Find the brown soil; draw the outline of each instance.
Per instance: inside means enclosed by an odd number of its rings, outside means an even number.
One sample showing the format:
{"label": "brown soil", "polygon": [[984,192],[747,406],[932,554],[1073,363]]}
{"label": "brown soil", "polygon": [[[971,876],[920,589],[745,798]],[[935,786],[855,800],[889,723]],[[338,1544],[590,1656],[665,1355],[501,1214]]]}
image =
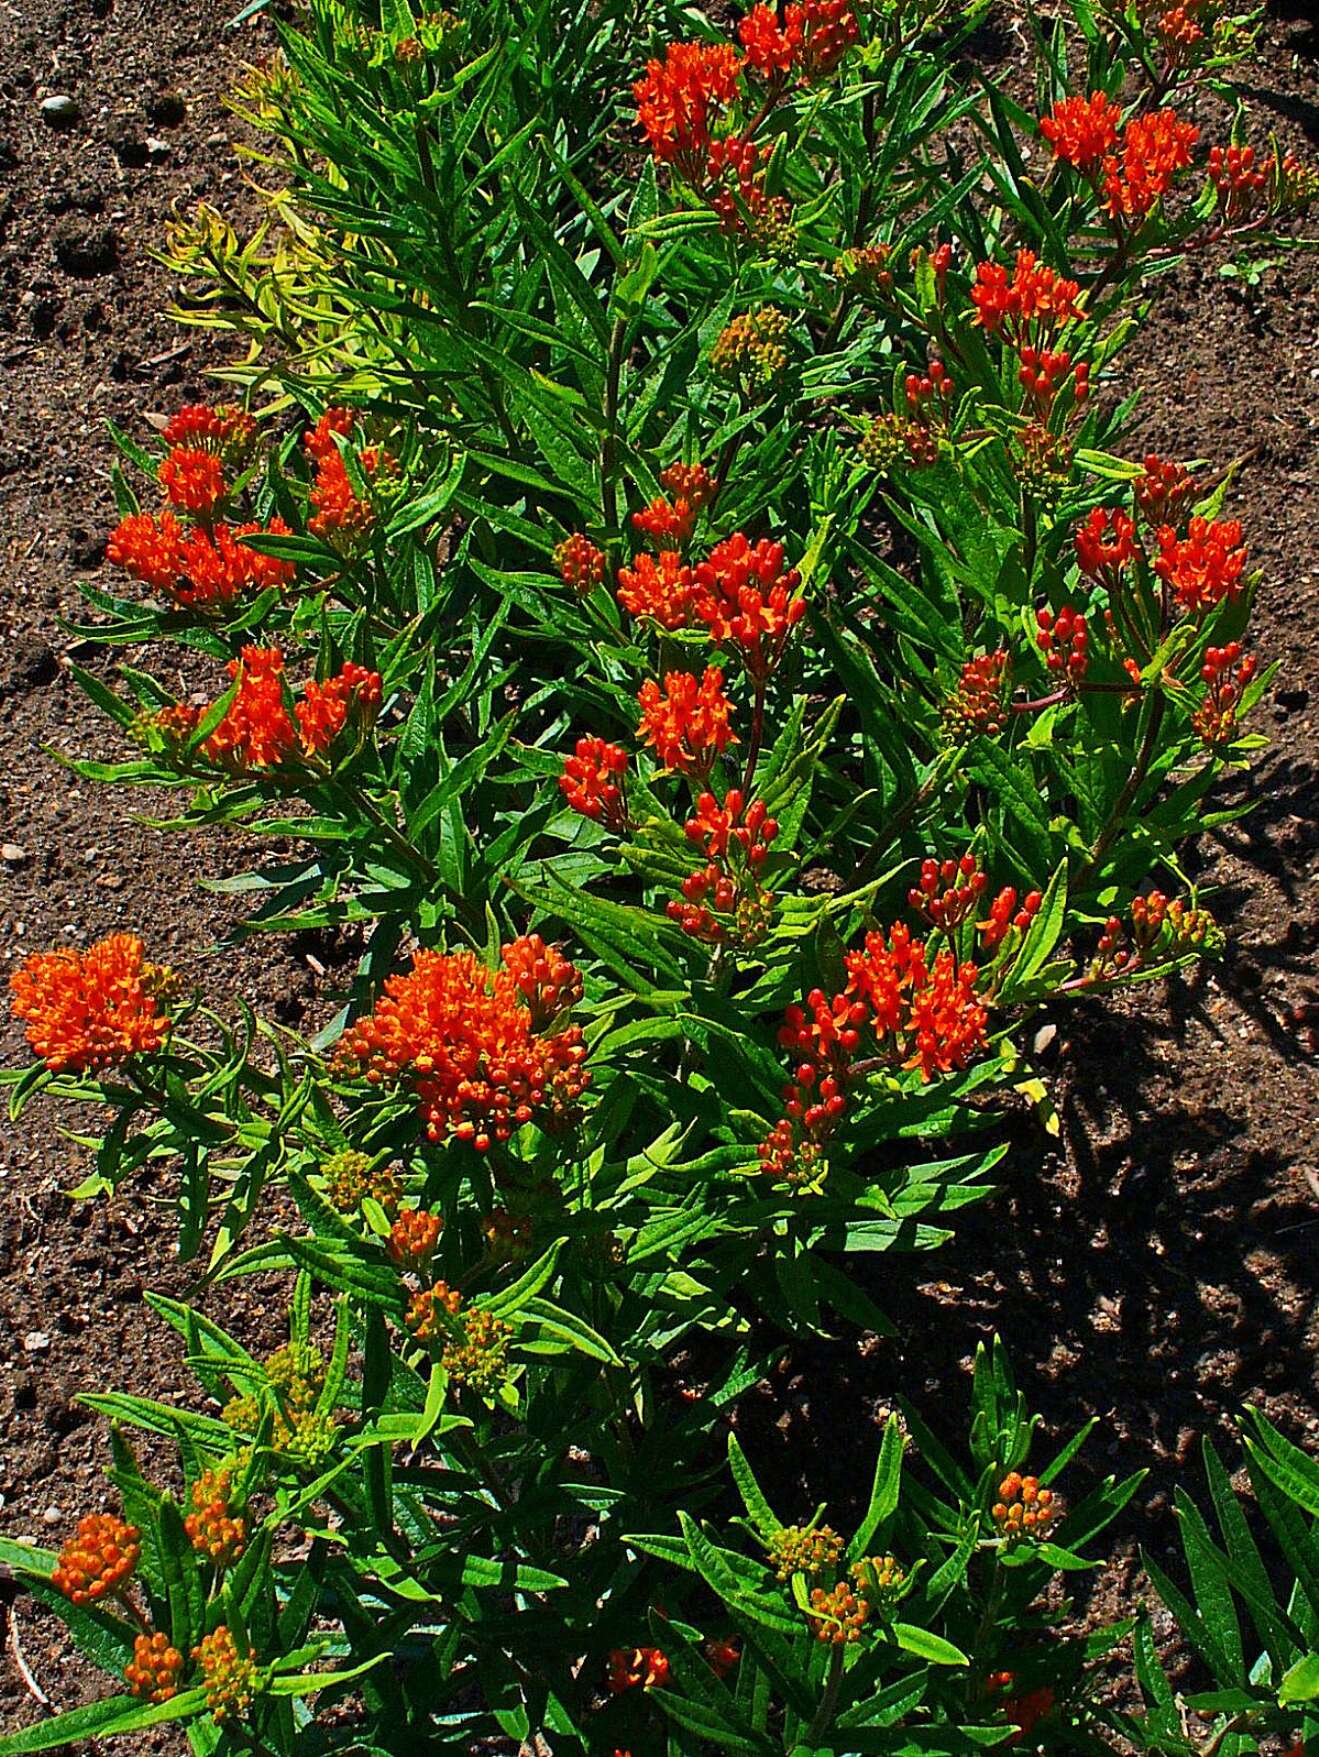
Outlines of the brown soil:
{"label": "brown soil", "polygon": [[[1120,1530],[1113,1569],[1091,1608],[1111,1608],[1131,1581],[1134,1540],[1169,1547],[1168,1490],[1194,1475],[1194,1437],[1223,1434],[1244,1400],[1256,1402],[1301,1442],[1316,1439],[1313,1253],[1319,1234],[1319,1106],[1312,1059],[1317,911],[1315,803],[1319,484],[1314,465],[1319,289],[1313,256],[1294,256],[1270,271],[1258,295],[1201,264],[1183,272],[1137,352],[1146,397],[1138,438],[1175,456],[1248,457],[1232,496],[1265,573],[1255,644],[1283,665],[1261,721],[1276,741],[1248,783],[1254,815],[1205,839],[1199,874],[1232,938],[1225,962],[1187,983],[1062,1017],[1050,1050],[1064,1126],[1054,1149],[1028,1137],[1006,1166],[1002,1196],[966,1218],[953,1245],[926,1264],[882,1261],[874,1291],[912,1341],[797,1350],[774,1380],[775,1405],[757,1440],[817,1446],[803,1484],[841,1507],[856,1493],[866,1458],[818,1441],[898,1391],[941,1409],[977,1338],[1001,1330],[1052,1430],[1100,1417],[1095,1467],[1155,1473]],[[227,32],[221,12],[148,0],[30,0],[0,22],[0,310],[6,449],[0,472],[0,541],[7,564],[0,655],[0,948],[6,968],[38,946],[151,923],[153,948],[225,995],[243,994],[292,1021],[316,1011],[316,975],[297,945],[249,941],[237,956],[215,954],[232,914],[194,882],[243,865],[241,848],[217,838],[167,838],[133,821],[151,803],[73,781],[48,753],[93,752],[98,729],[66,674],[80,581],[95,576],[112,510],[105,417],[130,427],[201,392],[208,348],[158,315],[170,291],[147,255],[174,203],[238,198],[220,95],[242,61],[262,53],[264,24]],[[186,1383],[178,1352],[142,1304],[143,1285],[177,1291],[188,1273],[170,1260],[170,1220],[139,1187],[109,1206],[72,1207],[62,1193],[82,1177],[83,1156],[38,1105],[0,1145],[0,1518],[2,1532],[50,1543],[102,1498],[103,1434],[75,1397],[106,1385],[170,1398]],[[1261,57],[1242,81],[1257,115],[1311,161],[1319,151],[1318,37],[1305,0],[1275,7]],[[0,1672],[0,1727],[41,1714],[15,1662],[15,1634],[35,1682],[55,1707],[71,1707],[105,1686],[71,1655],[57,1628],[0,1587],[7,1646]],[[225,1319],[254,1337],[278,1323],[255,1289]],[[64,92],[79,106],[73,127],[50,127],[40,101]],[[119,1748],[179,1752],[183,1738],[169,1731]],[[18,1060],[21,1039],[6,1021],[0,1055]]]}

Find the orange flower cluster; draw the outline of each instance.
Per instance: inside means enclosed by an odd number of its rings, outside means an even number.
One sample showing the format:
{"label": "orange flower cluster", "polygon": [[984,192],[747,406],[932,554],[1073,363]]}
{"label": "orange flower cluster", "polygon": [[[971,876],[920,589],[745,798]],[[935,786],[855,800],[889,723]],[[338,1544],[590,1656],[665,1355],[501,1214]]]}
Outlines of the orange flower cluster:
{"label": "orange flower cluster", "polygon": [[449,1334],[449,1328],[445,1320],[458,1314],[462,1301],[460,1292],[442,1280],[413,1294],[410,1300],[405,1317],[407,1327],[418,1341],[431,1342]]}
{"label": "orange flower cluster", "polygon": [[192,1650],[192,1656],[201,1667],[209,1709],[216,1722],[222,1724],[245,1713],[255,1697],[257,1685],[255,1649],[249,1647],[245,1653],[241,1651],[227,1625],[221,1624]]}
{"label": "orange flower cluster", "polygon": [[[342,550],[353,548],[375,523],[375,510],[371,501],[358,495],[352,483],[337,438],[350,438],[357,418],[352,410],[336,407],[327,410],[304,439],[305,448],[317,471],[308,496],[313,511],[308,526],[310,532]],[[362,476],[373,479],[391,474],[396,465],[390,453],[373,446],[358,451],[357,460]]]}
{"label": "orange flower cluster", "polygon": [[230,661],[227,672],[238,688],[223,718],[199,749],[208,762],[242,771],[277,767],[299,757],[310,758],[328,751],[353,716],[368,725],[380,704],[381,676],[348,660],[337,673],[323,681],[308,680],[290,714],[282,650],[244,646],[240,660]]}
{"label": "orange flower cluster", "polygon": [[997,1498],[991,1510],[991,1517],[1001,1536],[1012,1542],[1027,1537],[1042,1537],[1050,1524],[1060,1515],[1061,1509],[1051,1490],[1040,1485],[1038,1478],[1010,1471],[999,1484]]}
{"label": "orange flower cluster", "polygon": [[811,1591],[808,1616],[818,1641],[835,1646],[842,1646],[859,1641],[869,1615],[869,1602],[857,1594],[849,1583],[842,1582],[827,1590],[819,1587]]}
{"label": "orange flower cluster", "polygon": [[746,53],[746,64],[765,76],[779,81],[796,69],[806,78],[826,76],[834,71],[860,34],[852,0],[788,0],[781,22],[774,7],[761,1],[739,22],[739,36]]}
{"label": "orange flower cluster", "polygon": [[420,1267],[432,1256],[437,1246],[443,1227],[443,1221],[440,1215],[421,1208],[404,1210],[394,1221],[390,1233],[388,1248],[391,1259],[402,1268]]}
{"label": "orange flower cluster", "polygon": [[683,562],[681,554],[675,550],[664,550],[656,558],[644,552],[637,556],[631,567],[621,567],[618,572],[618,600],[633,617],[652,620],[661,628],[670,632],[686,627],[690,616],[694,578],[693,569]]}
{"label": "orange flower cluster", "polygon": [[573,533],[557,545],[553,552],[553,560],[563,582],[575,591],[584,594],[603,582],[606,564],[605,554],[582,533]]}
{"label": "orange flower cluster", "polygon": [[673,166],[687,181],[699,185],[704,178],[714,122],[740,92],[741,60],[732,44],[682,42],[668,45],[663,62],[655,58],[648,62],[645,77],[634,85],[639,120],[655,160]]}
{"label": "orange flower cluster", "polygon": [[780,1526],[767,1540],[768,1561],[773,1565],[776,1578],[780,1583],[788,1583],[796,1573],[816,1577],[835,1567],[843,1558],[845,1547],[843,1539],[830,1525]]}
{"label": "orange flower cluster", "polygon": [[1248,145],[1241,147],[1232,145],[1227,147],[1215,146],[1210,150],[1207,168],[1209,178],[1217,192],[1225,221],[1230,224],[1242,220],[1254,205],[1256,197],[1269,185],[1269,170],[1257,162],[1254,149]]}
{"label": "orange flower cluster", "polygon": [[226,606],[246,589],[284,588],[294,579],[294,564],[259,552],[243,539],[291,535],[288,525],[277,516],[264,525],[255,522],[232,526],[219,524],[185,533],[174,514],[166,509],[158,519],[146,514],[133,514],[122,520],[107,542],[107,559],[152,589],[166,594],[176,603],[192,610]]}
{"label": "orange flower cluster", "polygon": [[1134,485],[1135,502],[1142,515],[1152,523],[1177,523],[1182,509],[1194,500],[1197,490],[1195,480],[1182,464],[1160,458],[1157,454],[1151,453],[1144,456],[1142,473]]}
{"label": "orange flower cluster", "polygon": [[1102,161],[1102,186],[1106,210],[1118,222],[1129,219],[1142,223],[1170,187],[1177,172],[1191,165],[1191,153],[1200,136],[1197,126],[1181,119],[1173,109],[1165,109],[1132,119],[1125,127],[1116,151]]}
{"label": "orange flower cluster", "polygon": [[113,1066],[134,1055],[154,1053],[165,1041],[172,1023],[160,1004],[172,987],[172,972],[146,961],[143,943],[136,935],[121,932],[82,950],[66,946],[30,955],[10,979],[14,1014],[27,1024],[27,1043],[52,1072],[92,1072]]}
{"label": "orange flower cluster", "polygon": [[625,750],[596,736],[584,736],[577,741],[574,754],[565,758],[559,785],[570,808],[591,820],[601,822],[619,834],[628,826],[623,784],[628,758]]}
{"label": "orange flower cluster", "polygon": [[716,490],[716,481],[702,465],[677,463],[661,473],[661,484],[675,496],[672,501],[662,497],[655,498],[646,507],[632,514],[633,526],[651,538],[660,549],[681,549],[691,537],[699,512],[712,500]]}
{"label": "orange flower cluster", "polygon": [[183,1655],[172,1646],[165,1634],[152,1633],[135,1635],[132,1657],[126,1665],[124,1675],[130,1694],[139,1699],[155,1704],[169,1701],[177,1694],[185,1663]]}
{"label": "orange flower cluster", "polygon": [[723,672],[716,667],[707,667],[700,681],[687,672],[667,673],[661,686],[654,680],[646,680],[637,698],[643,714],[637,732],[644,744],[654,748],[662,768],[696,776],[708,775],[716,757],[730,744],[738,741],[730,726],[731,705],[723,689]]}
{"label": "orange flower cluster", "polygon": [[1089,662],[1087,617],[1070,604],[1064,604],[1056,614],[1046,607],[1036,612],[1036,643],[1043,654],[1048,669],[1075,684],[1085,677]]}
{"label": "orange flower cluster", "polygon": [[905,924],[895,923],[890,930],[869,932],[862,949],[845,954],[847,988],[831,997],[818,988],[809,993],[805,1005],[788,1007],[777,1039],[795,1060],[794,1081],[784,1088],[784,1116],[759,1145],[762,1171],[784,1181],[803,1182],[819,1161],[824,1144],[846,1110],[846,1086],[865,1030],[891,1063],[919,1073],[923,1081],[965,1066],[986,1044],[987,1011],[977,991],[979,972],[973,963],[959,963],[951,949],[940,950],[931,960],[924,941],[914,939]]}
{"label": "orange flower cluster", "polygon": [[979,901],[989,881],[974,855],[966,854],[958,862],[948,858],[941,863],[929,858],[923,861],[919,886],[909,889],[908,904],[933,925],[949,933],[978,908]]}
{"label": "orange flower cluster", "polygon": [[1014,344],[1039,341],[1040,337],[1058,326],[1083,316],[1078,304],[1079,283],[1059,276],[1055,271],[1039,263],[1035,255],[1027,250],[1018,251],[1012,275],[1002,265],[987,261],[978,263],[971,295],[974,311],[973,322],[994,335],[1003,335]]}
{"label": "orange flower cluster", "polygon": [[1025,894],[1018,909],[1016,889],[1012,887],[1004,887],[991,903],[988,917],[977,925],[977,931],[983,936],[983,949],[991,953],[1012,933],[1025,934],[1038,913],[1043,901],[1042,893],[1034,891]]}
{"label": "orange flower cluster", "polygon": [[1248,551],[1242,543],[1242,523],[1231,519],[1209,520],[1199,516],[1191,518],[1186,537],[1181,539],[1170,525],[1159,528],[1156,538],[1159,552],[1153,569],[1174,594],[1178,606],[1196,616],[1238,596],[1243,588],[1243,577]]}
{"label": "orange flower cluster", "polygon": [[608,1661],[607,1688],[611,1694],[618,1695],[635,1688],[662,1688],[668,1682],[670,1670],[669,1661],[662,1651],[654,1647],[638,1647],[630,1650],[616,1649],[611,1651]]}
{"label": "orange flower cluster", "polygon": [[1075,550],[1082,571],[1096,578],[1107,579],[1127,566],[1138,552],[1134,523],[1129,514],[1119,508],[1094,508],[1075,535]]}
{"label": "orange flower cluster", "polygon": [[939,455],[938,436],[924,423],[903,418],[890,412],[872,419],[858,442],[858,453],[867,466],[881,476],[886,476],[903,456],[915,467],[927,467],[937,463]]}
{"label": "orange flower cluster", "polygon": [[783,545],[764,538],[752,545],[742,532],[736,532],[712,549],[708,558],[697,566],[694,577],[693,607],[697,617],[705,623],[715,644],[736,648],[751,678],[764,682],[781,657],[789,634],[805,614],[805,600],[792,596],[801,580],[797,570],[784,568],[785,553]]}
{"label": "orange flower cluster", "polygon": [[205,1469],[193,1485],[191,1492],[192,1511],[185,1517],[184,1528],[195,1551],[208,1557],[217,1570],[227,1569],[242,1556],[247,1545],[247,1520],[242,1512],[235,1512],[233,1504],[234,1486],[232,1469]]}
{"label": "orange flower cluster", "polygon": [[1256,674],[1258,662],[1254,655],[1244,654],[1239,642],[1234,641],[1221,648],[1210,646],[1206,651],[1200,675],[1207,686],[1205,698],[1192,717],[1193,728],[1206,745],[1211,746],[1227,742],[1235,728],[1243,692]]}
{"label": "orange flower cluster", "polygon": [[209,451],[188,447],[173,447],[158,468],[158,479],[171,504],[196,516],[207,517],[225,497],[227,490],[220,459]]}
{"label": "orange flower cluster", "polygon": [[1007,723],[1006,691],[1009,656],[1004,648],[966,662],[962,669],[957,686],[944,701],[941,718],[945,736],[950,742],[962,742],[975,735],[996,736]]}
{"label": "orange flower cluster", "polygon": [[545,1109],[560,1110],[574,1103],[589,1084],[580,1027],[572,1026],[551,1035],[535,1035],[533,1015],[511,970],[491,971],[470,952],[446,953],[422,949],[414,954],[411,971],[390,977],[372,1014],[356,1023],[345,1035],[337,1058],[344,1069],[360,1072],[372,1084],[405,1080],[416,1093],[429,1138],[439,1142],[451,1137],[484,1152]]}
{"label": "orange flower cluster", "polygon": [[52,1585],[75,1605],[93,1604],[119,1589],[135,1570],[140,1558],[140,1532],[115,1514],[88,1514],[79,1521],[75,1536],[67,1541],[61,1550],[51,1577]]}
{"label": "orange flower cluster", "polygon": [[714,945],[734,936],[742,945],[753,945],[763,938],[771,899],[760,883],[759,873],[778,834],[778,820],[768,816],[763,800],[746,805],[740,788],[728,790],[722,806],[711,792],[704,793],[698,798],[696,815],[684,825],[687,838],[703,848],[707,863],[686,877],[681,886],[684,901],[670,900],[666,911],[687,936]]}
{"label": "orange flower cluster", "polygon": [[1084,172],[1095,170],[1116,144],[1122,110],[1101,91],[1095,91],[1087,97],[1074,96],[1058,101],[1050,114],[1040,119],[1040,132],[1052,147],[1055,157]]}
{"label": "orange flower cluster", "polygon": [[209,452],[231,464],[240,464],[254,448],[258,433],[256,420],[232,404],[213,408],[203,405],[185,405],[176,411],[164,428],[162,436],[168,446]]}
{"label": "orange flower cluster", "polygon": [[580,972],[556,947],[550,946],[536,933],[517,938],[501,948],[501,960],[514,981],[530,1011],[534,1029],[541,1029],[561,1013],[581,1001],[584,988]]}

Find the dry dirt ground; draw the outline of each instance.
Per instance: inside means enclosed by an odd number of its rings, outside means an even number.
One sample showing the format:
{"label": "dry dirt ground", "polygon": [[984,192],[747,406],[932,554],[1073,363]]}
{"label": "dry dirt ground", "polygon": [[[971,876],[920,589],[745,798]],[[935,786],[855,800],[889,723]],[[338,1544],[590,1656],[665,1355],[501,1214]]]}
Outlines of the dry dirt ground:
{"label": "dry dirt ground", "polygon": [[[1027,1134],[1007,1165],[1002,1196],[967,1218],[955,1243],[927,1264],[886,1262],[876,1293],[913,1343],[813,1347],[789,1355],[752,1423],[810,1491],[842,1508],[856,1491],[858,1458],[822,1441],[835,1422],[872,1414],[896,1389],[942,1406],[977,1337],[1003,1332],[1052,1428],[1098,1415],[1097,1469],[1153,1468],[1151,1487],[1127,1518],[1092,1609],[1115,1602],[1132,1577],[1137,1540],[1165,1550],[1173,1540],[1169,1490],[1195,1477],[1195,1436],[1225,1437],[1243,1400],[1255,1401],[1301,1443],[1316,1441],[1314,1266],[1319,1235],[1319,1089],[1314,1066],[1316,903],[1316,658],[1319,653],[1318,286],[1314,256],[1291,256],[1271,268],[1256,291],[1202,263],[1185,270],[1138,349],[1145,400],[1137,439],[1177,457],[1247,458],[1231,498],[1265,575],[1256,645],[1283,665],[1261,720],[1275,742],[1247,783],[1259,806],[1247,820],[1206,838],[1198,872],[1231,936],[1226,961],[1190,981],[1127,1003],[1065,1014],[1049,1055],[1063,1122],[1056,1145]],[[158,0],[21,0],[0,10],[0,405],[6,442],[0,458],[0,976],[31,948],[149,923],[154,951],[226,993],[260,1000],[292,1022],[316,1006],[316,973],[296,944],[217,954],[228,911],[194,882],[238,866],[239,851],[217,839],[166,838],[133,822],[133,801],[70,779],[49,752],[91,751],[98,729],[66,676],[80,582],[96,577],[112,512],[105,418],[132,426],[201,392],[210,352],[159,315],[170,289],[148,255],[175,204],[242,202],[221,95],[242,62],[264,52],[266,25],[225,28],[226,9],[166,6]],[[104,1437],[76,1400],[81,1390],[111,1385],[167,1397],[184,1383],[178,1354],[141,1304],[145,1284],[168,1291],[182,1280],[148,1189],[106,1206],[71,1207],[62,1192],[80,1179],[82,1155],[38,1108],[0,1137],[0,1532],[51,1542],[100,1497]],[[1319,156],[1319,37],[1308,0],[1271,7],[1263,53],[1241,81],[1258,117],[1310,161]],[[16,1660],[16,1636],[34,1685],[59,1708],[104,1687],[71,1655],[57,1628],[1,1587],[0,1726],[41,1713]],[[271,1326],[256,1291],[228,1320],[251,1333]],[[67,96],[75,111],[50,123],[42,101]],[[0,1056],[15,1061],[21,1041],[6,1022]],[[180,1751],[177,1734],[135,1748]]]}

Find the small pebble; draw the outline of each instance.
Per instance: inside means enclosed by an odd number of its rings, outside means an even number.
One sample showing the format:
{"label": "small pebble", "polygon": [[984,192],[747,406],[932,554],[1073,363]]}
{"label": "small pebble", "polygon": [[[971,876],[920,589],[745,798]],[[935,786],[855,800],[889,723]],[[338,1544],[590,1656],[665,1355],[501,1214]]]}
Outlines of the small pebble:
{"label": "small pebble", "polygon": [[27,851],[17,843],[7,842],[0,846],[0,859],[9,864],[20,864],[25,862],[30,858]]}
{"label": "small pebble", "polygon": [[80,116],[79,107],[75,99],[70,95],[61,93],[49,96],[40,103],[40,113],[44,121],[53,128],[68,128],[74,125]]}
{"label": "small pebble", "polygon": [[24,1350],[29,1353],[39,1353],[48,1351],[51,1345],[51,1340],[49,1335],[43,1331],[36,1330],[26,1333],[23,1340]]}

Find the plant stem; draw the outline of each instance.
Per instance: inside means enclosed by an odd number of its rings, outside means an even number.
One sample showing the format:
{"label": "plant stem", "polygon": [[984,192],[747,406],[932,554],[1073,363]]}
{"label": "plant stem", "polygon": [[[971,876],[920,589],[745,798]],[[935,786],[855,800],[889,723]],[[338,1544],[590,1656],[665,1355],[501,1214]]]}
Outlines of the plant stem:
{"label": "plant stem", "polygon": [[1093,848],[1089,859],[1075,880],[1077,889],[1084,884],[1098,868],[1119,830],[1125,815],[1146,779],[1156,746],[1165,708],[1165,698],[1160,693],[1153,700],[1143,739],[1133,767]]}
{"label": "plant stem", "polygon": [[617,492],[615,478],[617,467],[617,426],[620,395],[622,362],[627,330],[627,320],[621,316],[614,321],[610,338],[603,409],[604,431],[602,436],[600,461],[602,519],[608,536],[612,537],[618,525]]}
{"label": "plant stem", "polygon": [[844,1647],[836,1644],[831,1651],[824,1693],[818,1708],[800,1742],[808,1749],[813,1748],[828,1726],[835,1710],[843,1674]]}

